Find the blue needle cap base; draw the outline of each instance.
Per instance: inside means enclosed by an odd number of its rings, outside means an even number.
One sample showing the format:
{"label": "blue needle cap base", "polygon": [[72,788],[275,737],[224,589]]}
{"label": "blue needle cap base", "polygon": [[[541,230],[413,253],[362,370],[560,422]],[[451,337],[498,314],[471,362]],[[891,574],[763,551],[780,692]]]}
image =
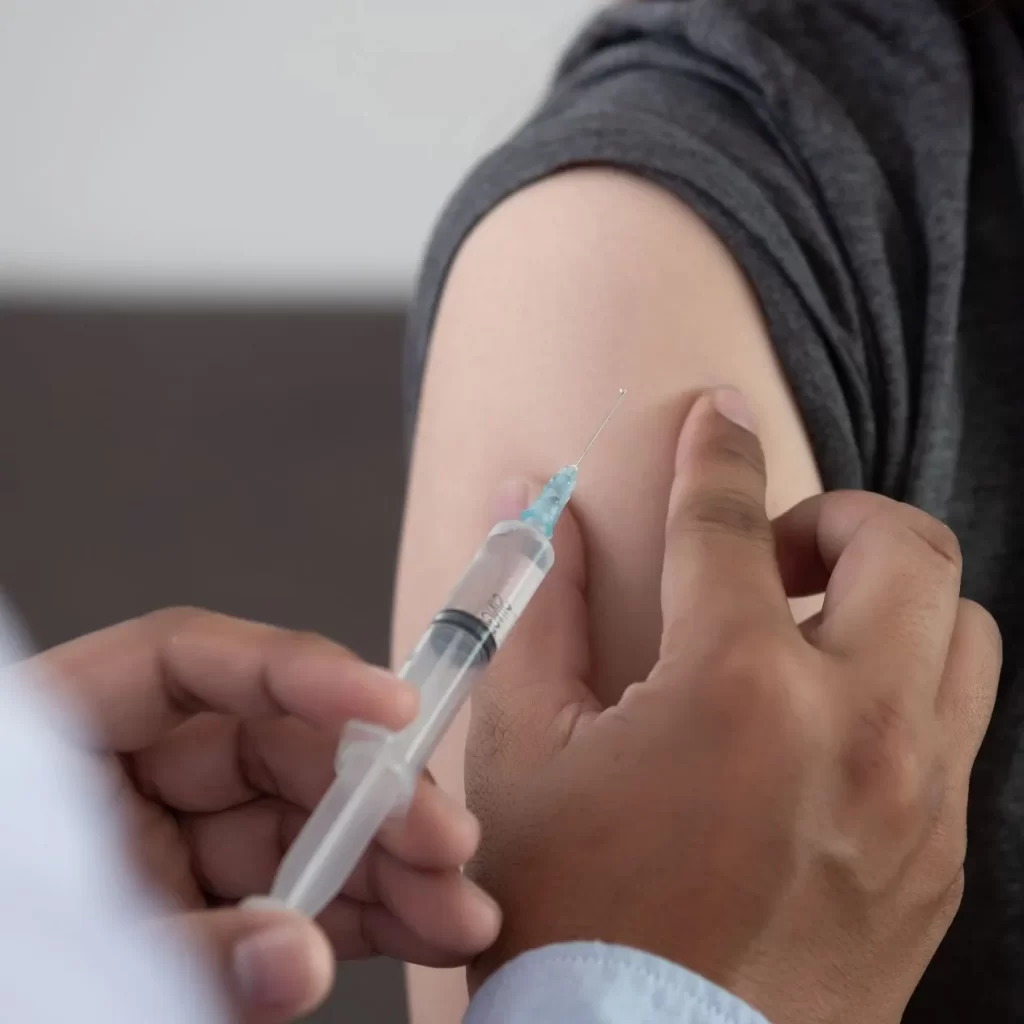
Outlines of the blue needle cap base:
{"label": "blue needle cap base", "polygon": [[536,500],[520,516],[521,522],[530,523],[542,531],[548,538],[552,537],[557,521],[570,499],[577,480],[578,470],[576,466],[567,466],[560,470],[549,480]]}

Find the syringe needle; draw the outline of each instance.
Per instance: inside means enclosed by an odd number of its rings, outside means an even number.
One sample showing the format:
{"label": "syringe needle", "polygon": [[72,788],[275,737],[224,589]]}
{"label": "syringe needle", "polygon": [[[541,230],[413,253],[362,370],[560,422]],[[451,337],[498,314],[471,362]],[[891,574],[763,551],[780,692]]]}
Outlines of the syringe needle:
{"label": "syringe needle", "polygon": [[578,469],[583,460],[586,456],[617,410],[626,394],[626,389],[620,388],[616,399],[590,440],[580,457],[573,465]]}
{"label": "syringe needle", "polygon": [[576,484],[579,466],[616,411],[626,393],[626,389],[620,389],[617,398],[590,440],[580,457],[575,463],[565,466],[552,476],[532,505],[523,512],[520,519],[533,525],[548,537],[552,537],[555,525],[570,499]]}

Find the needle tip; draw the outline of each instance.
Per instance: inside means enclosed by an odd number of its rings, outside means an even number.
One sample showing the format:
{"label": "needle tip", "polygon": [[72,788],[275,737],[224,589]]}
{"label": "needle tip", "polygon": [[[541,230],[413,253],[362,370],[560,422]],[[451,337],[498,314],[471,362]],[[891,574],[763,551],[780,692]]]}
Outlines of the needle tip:
{"label": "needle tip", "polygon": [[580,457],[573,465],[578,469],[581,463],[616,411],[626,393],[626,388],[619,388],[617,398],[592,437]]}

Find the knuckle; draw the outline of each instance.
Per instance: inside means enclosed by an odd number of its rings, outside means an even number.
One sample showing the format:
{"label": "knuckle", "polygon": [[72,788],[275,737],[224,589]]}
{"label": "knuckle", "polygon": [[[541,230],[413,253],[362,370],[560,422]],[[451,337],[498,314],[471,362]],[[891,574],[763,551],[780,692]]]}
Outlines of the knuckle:
{"label": "knuckle", "polygon": [[967,854],[967,829],[965,822],[953,829],[947,832],[944,837],[943,848],[943,861],[945,865],[944,877],[953,879],[954,884],[959,884],[960,891],[958,895],[962,895],[962,890]]}
{"label": "knuckle", "polygon": [[723,488],[694,494],[684,500],[681,510],[681,521],[685,529],[699,533],[724,533],[738,537],[769,550],[773,547],[773,536],[763,503],[740,489]]}
{"label": "knuckle", "polygon": [[945,891],[942,902],[943,908],[947,916],[951,919],[958,913],[964,898],[966,883],[965,866],[961,863]]}
{"label": "knuckle", "polygon": [[713,659],[715,664],[709,685],[705,689],[706,697],[719,712],[737,718],[746,718],[761,722],[766,712],[780,713],[790,706],[786,688],[791,675],[790,660],[785,649],[774,634],[766,630],[753,630],[749,628],[738,635],[734,633],[722,637],[720,650]]}
{"label": "knuckle", "polygon": [[711,446],[710,450],[712,457],[727,467],[746,473],[750,473],[762,480],[766,479],[767,474],[765,458],[762,446],[755,435],[746,431],[731,431],[719,435]]}
{"label": "knuckle", "polygon": [[[307,629],[281,629],[275,638],[284,656],[295,656],[308,653],[315,648],[347,660],[357,661],[361,660],[351,649],[326,637],[321,633]],[[269,629],[276,630],[276,626]]]}
{"label": "knuckle", "polygon": [[142,617],[142,621],[148,626],[157,631],[175,632],[187,624],[193,624],[196,620],[211,617],[215,614],[195,606],[180,605],[167,607],[149,612]]}
{"label": "knuckle", "polygon": [[1002,663],[1003,643],[1001,631],[995,619],[990,612],[977,602],[968,599],[960,598],[959,614],[966,622],[967,627],[978,636],[982,646],[992,657],[997,666]]}
{"label": "knuckle", "polygon": [[905,519],[905,527],[922,542],[958,577],[962,570],[962,556],[961,547],[956,533],[944,523],[922,511],[905,506],[908,510]]}
{"label": "knuckle", "polygon": [[312,630],[287,628],[259,625],[253,639],[258,638],[265,646],[267,660],[261,679],[266,698],[277,705],[276,683],[289,677],[304,658],[320,653],[335,659],[340,659],[352,665],[362,660],[349,649]]}
{"label": "knuckle", "polygon": [[286,637],[292,643],[303,646],[318,646],[328,644],[333,647],[337,646],[327,639],[324,635],[309,629],[294,629],[284,631]]}
{"label": "knuckle", "polygon": [[745,763],[758,762],[766,773],[782,772],[787,780],[797,778],[827,757],[831,764],[835,749],[834,729],[828,704],[821,700],[820,674],[810,669],[801,647],[789,643],[768,628],[738,630],[716,641],[716,650],[694,667],[690,661],[686,672],[694,682],[685,712],[699,722],[701,730],[724,750],[731,750]]}
{"label": "knuckle", "polygon": [[857,717],[846,753],[846,777],[856,793],[881,807],[886,818],[898,822],[918,818],[926,803],[926,766],[913,737],[910,725],[901,710],[890,701],[878,700]]}
{"label": "knuckle", "polygon": [[268,734],[265,721],[242,719],[239,724],[236,734],[236,762],[243,780],[256,793],[277,797],[281,795],[281,789],[276,775],[266,757]]}

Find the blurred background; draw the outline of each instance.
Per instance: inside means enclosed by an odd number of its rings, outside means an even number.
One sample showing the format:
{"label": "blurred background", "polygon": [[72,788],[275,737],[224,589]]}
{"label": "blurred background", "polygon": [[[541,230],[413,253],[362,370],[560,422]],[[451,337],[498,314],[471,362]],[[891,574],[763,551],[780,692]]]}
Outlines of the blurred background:
{"label": "blurred background", "polygon": [[[598,0],[173,0],[0,0],[0,583],[20,609],[37,644],[48,645],[160,606],[183,602],[326,633],[374,660],[384,661],[404,474],[399,383],[401,324],[423,245],[445,199],[471,164],[516,125],[542,90],[559,51]],[[316,1020],[405,1021],[404,994],[399,966],[382,961],[343,969],[334,999]]]}

